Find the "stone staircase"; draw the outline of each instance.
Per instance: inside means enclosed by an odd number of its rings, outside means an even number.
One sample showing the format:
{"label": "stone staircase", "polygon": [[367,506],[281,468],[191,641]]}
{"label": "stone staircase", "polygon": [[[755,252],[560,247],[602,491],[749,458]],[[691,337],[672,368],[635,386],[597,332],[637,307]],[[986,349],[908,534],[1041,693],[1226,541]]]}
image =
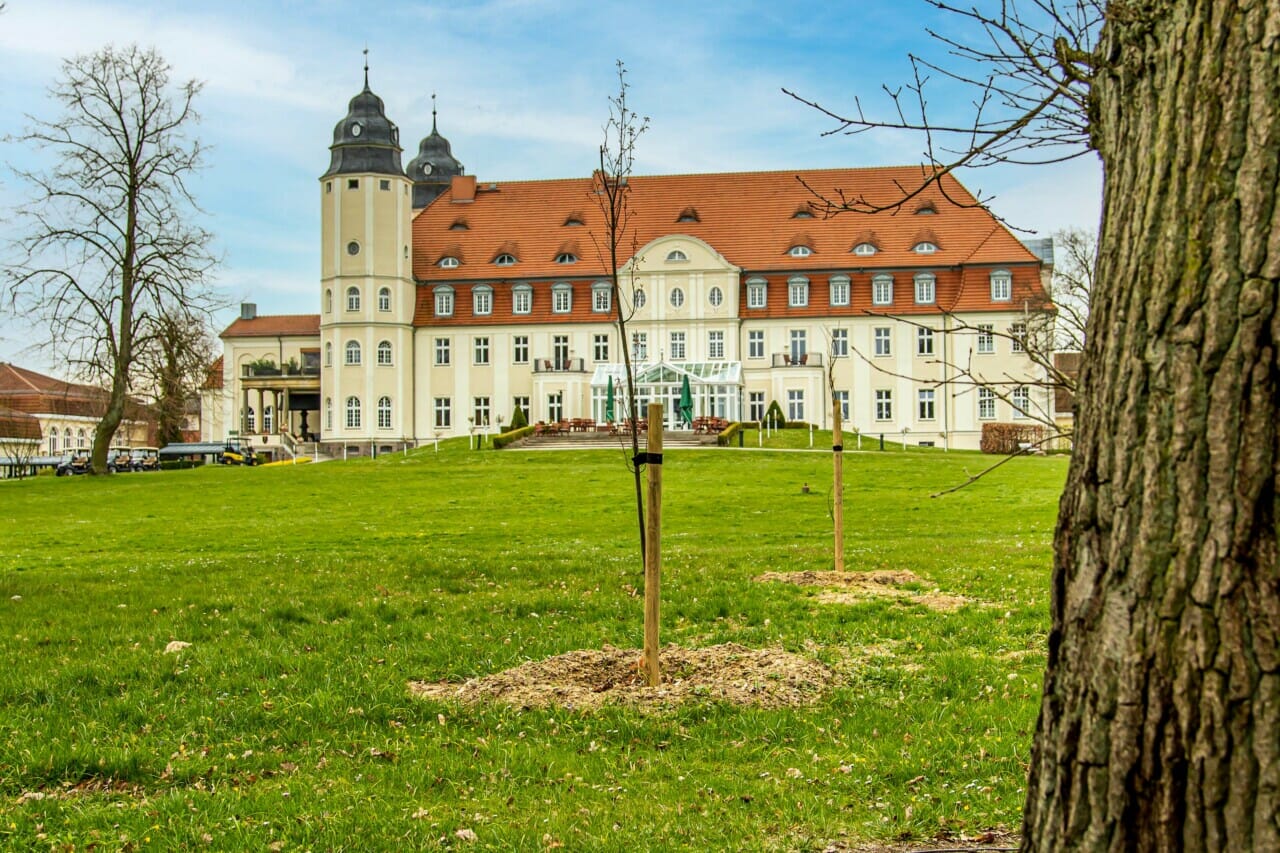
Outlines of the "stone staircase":
{"label": "stone staircase", "polygon": [[[631,440],[629,436],[614,435],[604,432],[578,432],[560,435],[530,436],[505,448],[520,450],[551,450],[622,449],[631,450]],[[716,435],[695,434],[690,431],[665,431],[664,436],[664,450],[716,447]],[[640,450],[645,450],[646,436],[642,433],[640,437]]]}

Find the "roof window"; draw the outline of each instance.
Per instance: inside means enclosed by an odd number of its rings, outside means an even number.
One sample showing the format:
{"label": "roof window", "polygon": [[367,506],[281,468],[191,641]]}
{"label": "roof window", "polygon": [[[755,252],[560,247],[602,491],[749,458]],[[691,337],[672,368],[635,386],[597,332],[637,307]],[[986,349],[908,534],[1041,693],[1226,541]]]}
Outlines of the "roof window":
{"label": "roof window", "polygon": [[878,250],[874,244],[867,242],[861,242],[854,246],[852,250],[853,254],[860,256],[871,256],[876,254]]}
{"label": "roof window", "polygon": [[575,213],[571,213],[564,221],[563,226],[568,227],[576,226],[580,227],[584,225],[581,214]]}
{"label": "roof window", "polygon": [[803,245],[797,245],[789,249],[788,253],[791,257],[800,258],[808,257],[812,254],[812,250],[810,247]]}
{"label": "roof window", "polygon": [[563,252],[556,255],[555,262],[563,265],[576,263],[578,259],[576,255],[570,252]]}
{"label": "roof window", "polygon": [[918,243],[913,247],[912,251],[918,254],[932,254],[938,252],[938,245],[928,241],[923,241]]}
{"label": "roof window", "polygon": [[933,202],[926,200],[921,203],[914,211],[914,215],[935,215],[937,212]]}
{"label": "roof window", "polygon": [[686,207],[679,215],[676,221],[679,223],[700,222],[700,218],[698,213],[694,207]]}
{"label": "roof window", "polygon": [[803,203],[793,212],[792,217],[794,219],[810,219],[814,218],[813,210],[808,203]]}
{"label": "roof window", "polygon": [[458,258],[453,256],[445,256],[439,260],[438,264],[441,268],[448,269],[456,268],[460,266],[460,262]]}
{"label": "roof window", "polygon": [[688,259],[687,255],[682,251],[678,249],[670,251],[666,257],[666,262],[686,262]]}
{"label": "roof window", "polygon": [[493,263],[498,266],[512,266],[517,263],[517,259],[510,253],[501,253],[494,259]]}
{"label": "roof window", "polygon": [[457,218],[450,226],[449,230],[456,231],[464,231],[469,230],[469,224],[465,218]]}

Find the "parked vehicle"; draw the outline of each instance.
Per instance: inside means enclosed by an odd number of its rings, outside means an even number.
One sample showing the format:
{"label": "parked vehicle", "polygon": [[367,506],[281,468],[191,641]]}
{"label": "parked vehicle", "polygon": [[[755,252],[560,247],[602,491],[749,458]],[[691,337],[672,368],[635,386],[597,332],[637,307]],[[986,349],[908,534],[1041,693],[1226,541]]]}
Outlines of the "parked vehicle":
{"label": "parked vehicle", "polygon": [[132,470],[136,472],[153,471],[160,471],[159,449],[154,447],[140,447],[133,449],[130,455],[130,463]]}
{"label": "parked vehicle", "polygon": [[66,455],[63,461],[58,464],[55,470],[56,476],[63,476],[83,474],[89,473],[91,469],[90,456],[86,451],[74,451]]}
{"label": "parked vehicle", "polygon": [[112,473],[133,471],[131,460],[132,449],[128,447],[112,447],[108,449],[107,460],[107,469]]}
{"label": "parked vehicle", "polygon": [[252,466],[259,463],[253,450],[249,445],[228,443],[219,459],[222,464]]}

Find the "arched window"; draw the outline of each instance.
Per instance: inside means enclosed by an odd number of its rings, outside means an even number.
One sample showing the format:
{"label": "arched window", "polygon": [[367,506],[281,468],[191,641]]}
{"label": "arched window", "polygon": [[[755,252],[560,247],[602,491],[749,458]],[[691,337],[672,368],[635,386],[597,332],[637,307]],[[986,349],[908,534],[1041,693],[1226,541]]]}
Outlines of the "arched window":
{"label": "arched window", "polygon": [[86,434],[84,429],[79,429],[77,435],[77,448],[81,448],[81,449],[86,447]]}
{"label": "arched window", "polygon": [[63,445],[64,449],[71,449],[73,436],[71,428],[67,427],[64,432],[64,440]]}
{"label": "arched window", "polygon": [[358,311],[360,308],[360,291],[356,286],[347,287],[346,294],[346,311]]}
{"label": "arched window", "polygon": [[646,295],[644,290],[637,287],[634,291],[633,297],[634,307],[638,310],[644,307],[646,303]]}
{"label": "arched window", "polygon": [[274,420],[274,411],[272,406],[265,406],[263,414],[263,432],[268,433],[273,432]]}
{"label": "arched window", "polygon": [[556,255],[555,262],[558,264],[571,264],[576,263],[578,259],[577,256],[569,252],[564,252]]}
{"label": "arched window", "polygon": [[333,410],[332,399],[327,397],[324,404],[325,428],[327,430],[333,430]]}
{"label": "arched window", "polygon": [[863,242],[854,246],[852,251],[855,255],[862,256],[871,256],[876,254],[878,250],[876,246],[869,242]]}
{"label": "arched window", "polygon": [[666,262],[686,262],[688,259],[687,255],[681,250],[676,249],[669,252],[666,258]]}
{"label": "arched window", "polygon": [[345,348],[345,365],[357,365],[361,364],[361,350],[360,345],[357,341],[351,340],[346,343]]}
{"label": "arched window", "polygon": [[685,299],[683,289],[676,287],[671,290],[669,297],[669,302],[673,308],[681,308]]}
{"label": "arched window", "polygon": [[723,302],[723,292],[720,287],[714,286],[710,289],[708,297],[710,304],[714,307],[719,307]]}
{"label": "arched window", "polygon": [[913,252],[920,254],[932,254],[938,252],[938,246],[931,242],[926,241],[916,244],[913,248]]}
{"label": "arched window", "polygon": [[361,428],[361,409],[359,397],[351,396],[346,399],[346,428],[351,429]]}
{"label": "arched window", "polygon": [[451,256],[445,256],[440,259],[438,263],[439,266],[444,269],[452,269],[456,268],[461,264],[458,258]]}
{"label": "arched window", "polygon": [[332,289],[326,289],[325,294],[325,313],[332,313],[333,309],[333,296]]}
{"label": "arched window", "polygon": [[251,433],[256,431],[255,426],[256,421],[255,416],[255,410],[250,406],[245,412],[246,427],[247,431]]}
{"label": "arched window", "polygon": [[390,429],[392,425],[392,420],[391,399],[387,396],[383,396],[378,400],[377,409],[377,418],[378,428],[383,429]]}
{"label": "arched window", "polygon": [[58,434],[56,430],[50,432],[48,443],[50,456],[58,453]]}
{"label": "arched window", "polygon": [[508,253],[501,253],[494,260],[494,264],[500,266],[512,266],[516,264],[517,260],[514,256]]}
{"label": "arched window", "polygon": [[387,312],[391,311],[391,292],[389,288],[383,287],[378,292],[378,310],[381,312]]}
{"label": "arched window", "polygon": [[377,364],[380,366],[388,366],[392,365],[392,346],[390,341],[384,340],[377,345]]}
{"label": "arched window", "polygon": [[810,247],[802,245],[798,245],[791,248],[788,253],[792,257],[799,258],[808,257],[813,253]]}

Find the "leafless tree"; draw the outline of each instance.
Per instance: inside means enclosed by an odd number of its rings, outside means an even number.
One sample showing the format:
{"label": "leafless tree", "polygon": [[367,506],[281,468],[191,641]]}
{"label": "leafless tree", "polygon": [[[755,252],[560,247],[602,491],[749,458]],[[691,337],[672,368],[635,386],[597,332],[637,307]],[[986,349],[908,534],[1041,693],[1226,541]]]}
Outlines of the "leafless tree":
{"label": "leafless tree", "polygon": [[633,171],[636,142],[648,129],[649,119],[638,114],[628,106],[625,64],[617,61],[618,93],[609,97],[609,117],[604,126],[604,139],[599,149],[599,167],[593,175],[592,193],[603,219],[603,232],[598,234],[593,229],[591,236],[601,262],[609,272],[615,325],[619,330],[625,377],[625,389],[618,389],[624,396],[632,450],[631,468],[634,478],[641,561],[644,565],[646,549],[644,503],[642,483],[642,466],[637,460],[640,454],[636,385],[627,331],[627,322],[635,309],[633,302],[634,286],[625,294],[621,287],[620,262],[631,259],[627,274],[634,280],[636,264],[637,238],[631,226],[630,188],[629,179]]}
{"label": "leafless tree", "polygon": [[139,359],[139,376],[153,398],[152,411],[157,423],[157,443],[162,446],[182,440],[182,427],[189,404],[207,378],[208,368],[215,356],[215,344],[212,330],[207,322],[191,323],[191,319],[165,313],[157,319],[150,343]]}
{"label": "leafless tree", "polygon": [[1086,338],[1086,329],[1094,284],[1094,269],[1097,257],[1097,241],[1094,233],[1080,228],[1070,228],[1055,232],[1053,237],[1059,260],[1054,267],[1050,297],[1055,310],[1051,342],[1056,352],[1083,352]]}
{"label": "leafless tree", "polygon": [[109,401],[94,434],[92,470],[104,474],[109,443],[124,416],[129,394],[134,389],[140,357],[156,343],[165,317],[186,325],[201,325],[215,303],[207,279],[215,262],[209,251],[210,234],[193,222],[198,209],[186,183],[202,164],[203,147],[189,134],[198,117],[192,104],[201,86],[193,80],[175,88],[170,86],[170,67],[157,52],[132,46],[121,49],[110,47],[65,61],[51,95],[62,107],[61,117],[51,120],[29,117],[30,126],[16,141],[51,152],[58,160],[48,171],[14,170],[31,188],[33,198],[18,211],[20,262],[8,272],[12,305],[48,326],[50,348],[68,361],[82,378],[109,386]]}
{"label": "leafless tree", "polygon": [[[1104,166],[1104,207],[1078,386],[1075,443],[1055,538],[1048,659],[1022,826],[1025,850],[1280,850],[1280,653],[1280,534],[1276,519],[1280,486],[1280,261],[1275,236],[1280,217],[1276,154],[1280,144],[1280,64],[1275,61],[1280,1],[1197,3],[1190,0],[1012,0],[964,9],[935,0],[934,6],[977,26],[987,40],[975,47],[936,33],[963,67],[950,71],[913,58],[914,81],[890,94],[897,113],[882,121],[856,107],[832,132],[910,129],[923,134],[925,155],[919,184],[903,185],[898,199],[833,198],[830,212],[895,209],[950,170],[999,162],[1049,162],[1096,151]],[[930,122],[924,90],[931,72],[974,87],[975,119],[951,126]]]}

